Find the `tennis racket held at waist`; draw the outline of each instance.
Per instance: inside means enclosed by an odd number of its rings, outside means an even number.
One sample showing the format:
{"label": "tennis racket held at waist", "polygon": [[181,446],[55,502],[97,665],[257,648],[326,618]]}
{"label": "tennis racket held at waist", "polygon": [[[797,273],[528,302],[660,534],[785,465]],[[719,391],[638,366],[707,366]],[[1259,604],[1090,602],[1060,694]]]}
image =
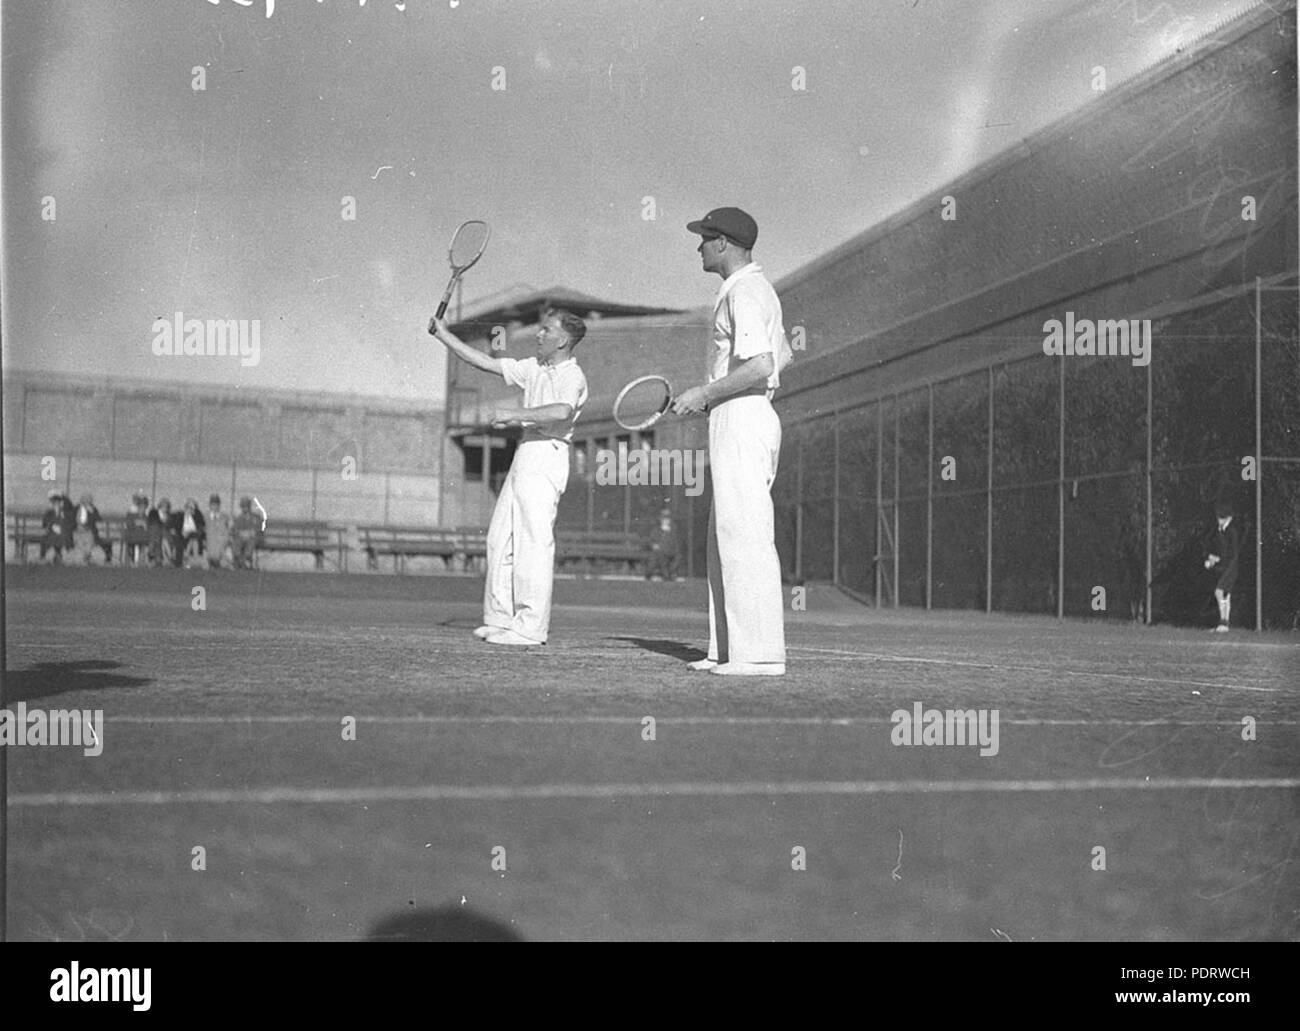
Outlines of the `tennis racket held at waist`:
{"label": "tennis racket held at waist", "polygon": [[675,397],[670,383],[664,376],[653,374],[639,377],[624,386],[615,399],[612,412],[615,422],[622,428],[633,431],[649,429],[670,409]]}

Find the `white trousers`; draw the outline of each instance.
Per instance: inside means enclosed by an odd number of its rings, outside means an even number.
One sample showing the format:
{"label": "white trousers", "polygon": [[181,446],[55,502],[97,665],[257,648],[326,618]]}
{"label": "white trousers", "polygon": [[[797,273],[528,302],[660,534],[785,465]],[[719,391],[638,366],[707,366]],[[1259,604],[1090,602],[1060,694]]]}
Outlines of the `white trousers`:
{"label": "white trousers", "polygon": [[551,611],[555,549],[554,528],[559,500],[566,487],[569,471],[569,447],[559,441],[524,441],[518,447],[496,503],[487,535],[487,575],[484,594],[483,621],[486,625],[510,629],[541,644],[547,641]]}
{"label": "white trousers", "polygon": [[759,394],[728,399],[710,411],[709,440],[709,465],[713,491],[708,536],[708,567],[710,634],[708,657],[720,662],[785,662],[784,609],[780,563],[775,543],[773,505],[770,491],[777,471],[781,438],[780,420],[768,400]]}

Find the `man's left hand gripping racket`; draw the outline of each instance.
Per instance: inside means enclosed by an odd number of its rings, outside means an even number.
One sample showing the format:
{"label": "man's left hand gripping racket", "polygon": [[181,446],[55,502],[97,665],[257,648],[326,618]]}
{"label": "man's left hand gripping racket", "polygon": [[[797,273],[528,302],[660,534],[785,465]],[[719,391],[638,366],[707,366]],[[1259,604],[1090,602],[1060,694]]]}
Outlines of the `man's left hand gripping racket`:
{"label": "man's left hand gripping racket", "polygon": [[660,375],[647,375],[638,378],[624,386],[615,399],[612,414],[619,426],[630,431],[644,430],[655,424],[670,408],[673,400],[672,388],[668,380]]}
{"label": "man's left hand gripping racket", "polygon": [[436,319],[443,319],[453,291],[461,276],[480,259],[487,245],[491,232],[490,227],[486,222],[475,220],[463,222],[454,235],[449,250],[449,261],[452,271],[452,275],[437,310]]}

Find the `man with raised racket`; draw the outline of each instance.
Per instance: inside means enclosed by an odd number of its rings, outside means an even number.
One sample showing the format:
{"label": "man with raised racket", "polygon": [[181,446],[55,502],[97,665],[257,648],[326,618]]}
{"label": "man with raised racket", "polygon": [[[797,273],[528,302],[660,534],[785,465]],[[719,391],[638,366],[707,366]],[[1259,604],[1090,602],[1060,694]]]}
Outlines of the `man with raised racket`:
{"label": "man with raised racket", "polygon": [[499,376],[523,391],[522,405],[497,407],[492,420],[494,426],[523,426],[524,432],[490,520],[487,541],[487,576],[484,593],[483,624],[473,631],[476,637],[496,645],[528,646],[545,644],[548,639],[554,571],[554,527],[559,501],[566,487],[570,468],[569,446],[575,424],[588,397],[586,378],[571,352],[585,336],[586,325],[576,314],[550,309],[542,315],[537,332],[537,357],[521,360],[489,357],[458,339],[442,318],[435,316],[428,330],[452,352],[477,369]]}

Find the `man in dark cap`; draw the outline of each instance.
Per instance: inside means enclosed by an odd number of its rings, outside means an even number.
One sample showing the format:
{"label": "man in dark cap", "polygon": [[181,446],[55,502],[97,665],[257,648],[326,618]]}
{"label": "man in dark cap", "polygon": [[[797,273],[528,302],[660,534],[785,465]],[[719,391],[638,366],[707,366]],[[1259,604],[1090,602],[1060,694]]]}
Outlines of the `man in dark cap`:
{"label": "man in dark cap", "polygon": [[751,254],[758,235],[755,220],[739,208],[717,208],[686,227],[702,238],[698,248],[704,270],[723,279],[716,298],[711,368],[707,384],[681,392],[672,406],[678,414],[709,412],[709,467],[713,490],[708,539],[710,639],[707,658],[691,664],[693,669],[720,675],[783,675],[785,671],[784,608],[780,564],[775,544],[773,506],[770,491],[777,470],[782,426],[770,402],[791,352],[783,327],[780,300]]}
{"label": "man in dark cap", "polygon": [[1231,604],[1231,593],[1239,574],[1239,555],[1242,536],[1240,526],[1235,523],[1233,506],[1229,501],[1221,499],[1215,505],[1216,529],[1211,533],[1207,556],[1204,563],[1205,568],[1218,573],[1214,594],[1219,612],[1219,621],[1214,632],[1224,633],[1229,631]]}

